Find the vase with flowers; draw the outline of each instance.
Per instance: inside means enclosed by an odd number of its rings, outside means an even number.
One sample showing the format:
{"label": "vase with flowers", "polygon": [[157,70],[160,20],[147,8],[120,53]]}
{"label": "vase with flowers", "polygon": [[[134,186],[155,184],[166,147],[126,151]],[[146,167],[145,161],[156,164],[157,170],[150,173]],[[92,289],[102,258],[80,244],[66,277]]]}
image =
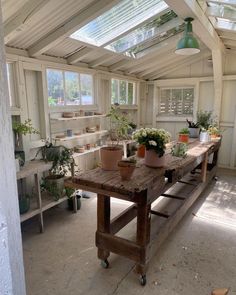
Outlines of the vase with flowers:
{"label": "vase with flowers", "polygon": [[144,145],[146,150],[145,155],[144,161],[146,166],[151,167],[163,167],[165,164],[165,160],[164,153],[165,155],[166,143],[170,142],[170,137],[171,137],[170,133],[163,129],[149,128],[142,128],[133,133],[133,139],[137,141],[140,144]]}

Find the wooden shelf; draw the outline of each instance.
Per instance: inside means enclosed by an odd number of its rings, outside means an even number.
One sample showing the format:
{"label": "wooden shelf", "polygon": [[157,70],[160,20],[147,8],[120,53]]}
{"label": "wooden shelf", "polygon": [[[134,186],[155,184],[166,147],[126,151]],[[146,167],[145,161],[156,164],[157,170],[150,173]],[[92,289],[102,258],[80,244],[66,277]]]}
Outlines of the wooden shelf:
{"label": "wooden shelf", "polygon": [[81,153],[74,152],[73,155],[74,159],[75,158],[91,153],[92,153],[96,151],[100,150],[101,146],[98,147],[94,148],[93,148],[89,150],[85,150],[85,152]]}
{"label": "wooden shelf", "polygon": [[[41,211],[43,212],[63,202],[67,200],[68,198],[67,196],[63,197],[56,201],[54,201],[52,196],[46,193],[42,194],[42,206]],[[34,216],[39,214],[40,212],[40,208],[37,208],[37,202],[35,198],[32,202],[31,202],[29,211],[25,213],[20,215],[20,221],[23,222]]]}
{"label": "wooden shelf", "polygon": [[30,161],[25,163],[25,164],[21,169],[21,170],[17,172],[17,179],[21,179],[36,174],[47,171],[52,167],[52,162],[47,162],[47,163],[41,160],[33,160],[35,161]]}
{"label": "wooden shelf", "polygon": [[60,138],[55,138],[54,136],[53,140],[58,141],[67,141],[72,140],[79,139],[91,136],[98,135],[104,135],[108,133],[108,130],[99,130],[101,131],[97,131],[92,133],[86,133],[79,135],[75,135],[70,137]]}
{"label": "wooden shelf", "polygon": [[51,118],[51,120],[60,121],[66,121],[77,120],[84,119],[95,118],[99,118],[106,117],[106,115],[102,114],[104,115],[99,115],[85,116],[81,116],[69,118],[65,118],[61,117],[57,118]]}

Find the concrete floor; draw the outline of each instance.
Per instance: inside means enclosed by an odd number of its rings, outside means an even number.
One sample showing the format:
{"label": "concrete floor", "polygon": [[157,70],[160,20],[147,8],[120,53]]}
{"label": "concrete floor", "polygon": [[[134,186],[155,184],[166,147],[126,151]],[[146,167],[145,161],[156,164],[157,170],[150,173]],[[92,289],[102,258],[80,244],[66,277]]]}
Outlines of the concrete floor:
{"label": "concrete floor", "polygon": [[[220,170],[218,182],[213,181],[158,251],[151,261],[147,275],[147,284],[144,288],[139,284],[137,275],[133,271],[133,262],[113,254],[109,257],[110,269],[102,269],[96,256],[97,252],[94,243],[94,235],[96,227],[96,199],[94,195],[89,199],[82,199],[82,208],[76,215],[62,208],[55,208],[45,213],[45,234],[38,234],[37,220],[32,220],[23,225],[22,230],[27,289],[27,295],[78,295],[83,294],[90,295],[133,294],[138,295],[145,294],[176,295],[210,295],[213,288],[230,287],[230,294],[236,294],[236,172],[227,170]],[[128,205],[120,202],[113,202],[114,215]],[[135,228],[135,220],[123,230],[122,235],[128,236]]]}

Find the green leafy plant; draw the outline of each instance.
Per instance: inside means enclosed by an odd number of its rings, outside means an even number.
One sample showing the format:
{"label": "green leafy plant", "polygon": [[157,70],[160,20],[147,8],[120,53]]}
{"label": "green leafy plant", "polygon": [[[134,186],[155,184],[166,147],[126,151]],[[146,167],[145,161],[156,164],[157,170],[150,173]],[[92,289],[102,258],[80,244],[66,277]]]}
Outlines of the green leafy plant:
{"label": "green leafy plant", "polygon": [[12,128],[15,133],[24,135],[31,134],[39,134],[39,131],[32,126],[32,122],[31,119],[26,119],[24,123],[17,122],[13,122],[12,127]]}
{"label": "green leafy plant", "polygon": [[133,133],[133,139],[137,141],[138,143],[143,145],[145,146],[147,150],[154,150],[159,156],[160,157],[164,155],[166,147],[166,143],[170,141],[170,137],[171,137],[170,133],[163,129],[149,128],[141,128]]}
{"label": "green leafy plant", "polygon": [[208,133],[211,135],[213,135],[219,137],[221,134],[221,130],[216,126],[218,125],[210,125],[208,129]]}
{"label": "green leafy plant", "polygon": [[176,143],[171,149],[171,152],[172,156],[184,158],[187,156],[187,145],[184,143],[178,142],[180,143]]}
{"label": "green leafy plant", "polygon": [[199,128],[200,126],[201,130],[206,130],[210,127],[209,126],[213,124],[212,111],[203,111],[201,110],[197,112],[197,121],[199,124]]}
{"label": "green leafy plant", "polygon": [[119,145],[119,141],[123,140],[128,138],[128,130],[132,128],[129,123],[128,119],[123,115],[120,112],[119,106],[112,106],[109,112],[106,116],[106,117],[110,118],[111,127],[110,134],[112,145]]}
{"label": "green leafy plant", "polygon": [[179,134],[189,134],[189,132],[188,128],[182,128],[179,132]]}

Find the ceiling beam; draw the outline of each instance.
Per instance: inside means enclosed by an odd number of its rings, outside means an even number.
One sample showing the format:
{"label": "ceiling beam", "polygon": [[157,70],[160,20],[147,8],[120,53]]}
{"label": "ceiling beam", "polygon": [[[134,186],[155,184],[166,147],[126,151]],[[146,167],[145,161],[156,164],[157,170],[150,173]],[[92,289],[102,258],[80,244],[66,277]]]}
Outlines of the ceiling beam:
{"label": "ceiling beam", "polygon": [[118,56],[112,54],[110,55],[107,54],[103,55],[90,63],[89,62],[89,67],[93,68],[104,64],[104,63],[109,61],[110,60],[117,58]]}
{"label": "ceiling beam", "polygon": [[5,44],[9,42],[11,40],[20,32],[26,29],[27,29],[28,25],[30,19],[44,7],[51,0],[31,0],[27,2],[21,8],[4,23],[4,40]]}
{"label": "ceiling beam", "polygon": [[80,61],[87,55],[93,51],[93,49],[86,47],[76,52],[68,57],[67,56],[67,60],[68,64],[74,64]]}
{"label": "ceiling beam", "polygon": [[218,121],[220,121],[221,107],[222,103],[223,85],[223,59],[222,52],[219,50],[212,50],[213,71],[214,79],[214,99],[213,112],[215,116],[216,116]]}
{"label": "ceiling beam", "polygon": [[28,51],[30,56],[37,56],[43,53],[53,47],[57,44],[66,36],[68,36],[88,23],[92,20],[111,8],[121,0],[96,0],[91,4],[81,11],[65,22],[59,27],[48,34],[31,47],[30,47]]}
{"label": "ceiling beam", "polygon": [[151,80],[152,80],[160,78],[165,76],[172,72],[173,72],[181,68],[188,66],[201,60],[207,57],[211,56],[211,52],[210,54],[209,51],[198,55],[197,55],[193,57],[187,57],[180,61],[179,63],[175,63],[174,67],[173,64],[158,71],[154,75],[150,76],[146,79]]}
{"label": "ceiling beam", "polygon": [[184,0],[180,1],[172,0],[165,0],[165,1],[175,12],[178,16],[183,18],[184,19],[187,17],[193,17],[194,19],[193,24],[193,28],[194,32],[210,50],[218,49],[222,51],[224,51],[224,46],[222,42],[210,21],[204,13],[204,12],[196,0]]}

